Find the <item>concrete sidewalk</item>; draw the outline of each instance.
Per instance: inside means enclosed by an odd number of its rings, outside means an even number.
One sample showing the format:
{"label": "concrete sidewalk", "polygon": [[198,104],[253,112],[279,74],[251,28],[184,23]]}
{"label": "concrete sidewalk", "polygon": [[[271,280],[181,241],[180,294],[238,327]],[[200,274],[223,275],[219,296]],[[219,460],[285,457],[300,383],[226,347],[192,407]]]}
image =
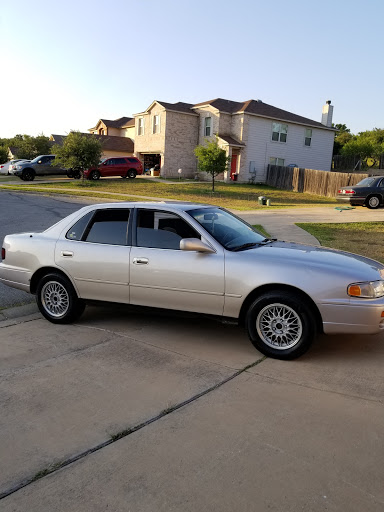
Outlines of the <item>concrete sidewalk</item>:
{"label": "concrete sidewalk", "polygon": [[320,337],[305,357],[288,363],[261,357],[239,327],[196,315],[168,313],[140,308],[111,306],[107,308],[89,307],[77,325],[57,326],[39,318],[22,317],[13,325],[0,324],[0,447],[0,490],[6,495],[0,501],[1,512],[92,512],[213,511],[315,511],[382,512],[384,505],[384,489],[382,472],[384,417],[383,413],[384,387],[382,368],[384,357],[384,335]]}

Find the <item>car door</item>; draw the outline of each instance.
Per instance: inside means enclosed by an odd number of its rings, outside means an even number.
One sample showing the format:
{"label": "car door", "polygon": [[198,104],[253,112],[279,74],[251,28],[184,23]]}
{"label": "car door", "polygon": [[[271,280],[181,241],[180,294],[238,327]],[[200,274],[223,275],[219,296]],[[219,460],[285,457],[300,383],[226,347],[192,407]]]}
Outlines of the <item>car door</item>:
{"label": "car door", "polygon": [[201,238],[201,234],[178,214],[163,210],[139,208],[135,212],[134,223],[136,227],[133,233],[133,244],[130,256],[130,303],[148,306],[206,313],[220,316],[223,312],[224,300],[224,250],[218,246],[215,253],[205,253],[180,250],[180,239],[185,238]]}
{"label": "car door", "polygon": [[74,283],[81,298],[106,301],[129,303],[129,264],[131,239],[129,226],[130,218],[130,209],[110,208],[99,208],[88,213],[62,234],[56,244],[55,251],[55,263],[69,275]]}
{"label": "car door", "polygon": [[126,160],[123,158],[117,158],[115,159],[114,172],[114,176],[125,176],[127,172],[127,168],[128,166]]}
{"label": "car door", "polygon": [[47,175],[51,174],[51,162],[54,158],[55,157],[48,156],[44,156],[38,161],[38,165],[36,169],[38,175]]}
{"label": "car door", "polygon": [[61,175],[65,173],[65,170],[59,166],[55,164],[55,157],[52,157],[49,163],[49,169],[47,169],[48,173],[48,174],[57,175]]}
{"label": "car door", "polygon": [[102,172],[101,173],[103,177],[114,176],[115,176],[116,168],[117,168],[116,161],[117,160],[119,160],[115,158],[111,158],[107,160],[103,164],[102,168]]}

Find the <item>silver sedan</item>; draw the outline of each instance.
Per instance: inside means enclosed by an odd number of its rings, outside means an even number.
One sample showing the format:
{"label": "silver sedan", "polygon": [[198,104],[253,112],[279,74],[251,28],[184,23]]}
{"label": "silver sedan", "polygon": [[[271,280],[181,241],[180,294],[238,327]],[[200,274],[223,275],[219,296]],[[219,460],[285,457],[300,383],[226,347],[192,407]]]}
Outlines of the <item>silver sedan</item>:
{"label": "silver sedan", "polygon": [[3,243],[0,282],[35,294],[41,314],[53,323],[67,323],[77,320],[84,310],[87,300],[106,301],[194,312],[238,319],[245,326],[251,341],[258,350],[269,356],[282,359],[292,359],[301,355],[308,349],[317,332],[334,333],[377,333],[384,328],[384,266],[378,262],[350,253],[265,238],[251,226],[222,208],[190,203],[115,203],[88,206],[70,215],[42,233],[25,233],[6,236]]}

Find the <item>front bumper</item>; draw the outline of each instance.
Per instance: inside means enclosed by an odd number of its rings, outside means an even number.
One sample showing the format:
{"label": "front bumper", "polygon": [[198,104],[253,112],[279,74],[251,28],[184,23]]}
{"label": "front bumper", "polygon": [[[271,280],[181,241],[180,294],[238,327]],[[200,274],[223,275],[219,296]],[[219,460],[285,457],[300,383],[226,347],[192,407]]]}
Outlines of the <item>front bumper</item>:
{"label": "front bumper", "polygon": [[324,333],[329,334],[376,334],[384,330],[384,317],[381,316],[384,310],[384,298],[372,299],[352,301],[347,304],[327,304],[319,305],[319,309],[323,320],[323,325]]}

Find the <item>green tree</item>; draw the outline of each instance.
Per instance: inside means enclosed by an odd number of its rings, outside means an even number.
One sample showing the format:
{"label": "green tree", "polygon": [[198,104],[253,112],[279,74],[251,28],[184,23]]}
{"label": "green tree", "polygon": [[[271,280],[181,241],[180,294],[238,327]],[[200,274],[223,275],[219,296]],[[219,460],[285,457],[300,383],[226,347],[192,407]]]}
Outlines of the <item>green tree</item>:
{"label": "green tree", "polygon": [[342,147],[341,152],[342,155],[351,156],[358,156],[361,160],[364,167],[371,167],[378,164],[380,156],[384,154],[384,129],[375,128],[372,130],[368,130],[363,132],[359,132],[358,135],[354,136]]}
{"label": "green tree", "polygon": [[333,151],[333,155],[340,155],[345,144],[349,142],[353,137],[353,134],[350,133],[350,129],[344,124],[332,124],[332,128],[333,127],[338,130],[335,136],[334,143]]}
{"label": "green tree", "polygon": [[207,145],[198,145],[194,151],[198,161],[198,167],[199,171],[209,173],[212,178],[212,192],[214,192],[215,178],[218,174],[225,172],[229,166],[230,158],[226,156],[226,152],[219,147],[217,136],[216,140],[210,142],[207,140]]}
{"label": "green tree", "polygon": [[8,160],[8,151],[7,147],[3,146],[0,146],[0,164],[6,163]]}
{"label": "green tree", "polygon": [[57,145],[53,146],[52,151],[56,155],[55,164],[61,167],[69,169],[74,169],[80,172],[84,179],[83,171],[91,167],[98,166],[102,155],[102,144],[96,137],[89,135],[84,135],[77,131],[73,131],[65,138],[62,146]]}

